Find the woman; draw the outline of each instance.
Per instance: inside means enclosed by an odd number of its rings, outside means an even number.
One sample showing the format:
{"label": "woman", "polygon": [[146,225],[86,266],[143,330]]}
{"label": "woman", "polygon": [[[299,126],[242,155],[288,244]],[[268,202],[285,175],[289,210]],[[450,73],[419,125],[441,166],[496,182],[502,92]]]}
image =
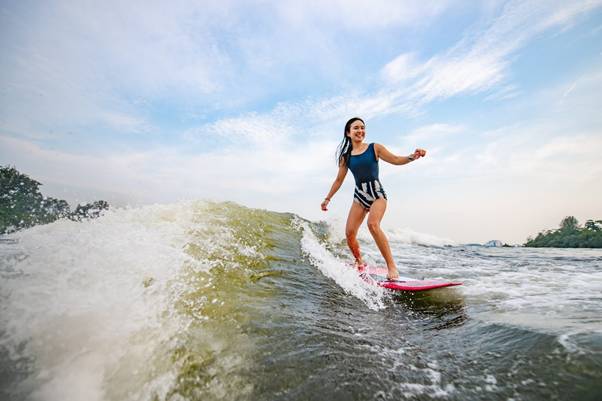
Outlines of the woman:
{"label": "woman", "polygon": [[338,190],[342,184],[349,168],[352,172],[356,183],[353,202],[346,222],[346,235],[347,243],[355,259],[355,266],[359,269],[364,265],[356,236],[359,228],[364,219],[368,214],[368,227],[387,265],[388,272],[387,279],[392,280],[398,279],[399,275],[386,236],[379,226],[386,210],[387,198],[378,176],[378,160],[381,159],[395,165],[403,165],[425,156],[427,151],[417,148],[414,153],[408,156],[397,156],[388,151],[384,146],[375,143],[365,144],[365,123],[361,118],[355,117],[346,122],[343,139],[337,151],[337,159],[339,167],[338,174],[328,194],[321,205],[322,210],[326,211],[331,198]]}

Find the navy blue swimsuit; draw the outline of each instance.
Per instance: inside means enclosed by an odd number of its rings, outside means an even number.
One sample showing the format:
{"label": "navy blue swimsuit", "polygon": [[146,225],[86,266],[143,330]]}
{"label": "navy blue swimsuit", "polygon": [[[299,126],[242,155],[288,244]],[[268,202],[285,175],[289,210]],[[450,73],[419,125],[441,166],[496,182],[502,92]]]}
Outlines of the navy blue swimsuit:
{"label": "navy blue swimsuit", "polygon": [[370,209],[371,205],[376,199],[381,198],[387,199],[386,195],[378,177],[379,173],[378,162],[375,152],[373,143],[369,143],[367,150],[362,153],[357,155],[351,155],[348,163],[348,167],[353,174],[356,184],[354,194],[354,201],[357,202],[366,209]]}

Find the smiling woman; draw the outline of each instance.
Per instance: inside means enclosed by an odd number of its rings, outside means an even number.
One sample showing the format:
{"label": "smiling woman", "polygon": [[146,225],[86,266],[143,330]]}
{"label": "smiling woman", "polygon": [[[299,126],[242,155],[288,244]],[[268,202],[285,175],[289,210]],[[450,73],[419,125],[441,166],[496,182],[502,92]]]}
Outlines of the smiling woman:
{"label": "smiling woman", "polygon": [[354,199],[346,222],[346,235],[347,243],[355,259],[357,269],[365,265],[362,258],[357,237],[358,230],[366,215],[368,215],[368,227],[387,265],[388,273],[386,277],[390,280],[396,280],[399,276],[386,235],[379,226],[386,210],[387,198],[379,177],[378,161],[380,157],[389,164],[400,165],[406,164],[426,155],[426,151],[418,148],[411,154],[407,156],[397,156],[387,150],[383,145],[374,143],[364,144],[365,134],[365,123],[360,117],[354,117],[349,120],[345,126],[343,139],[338,149],[338,162],[339,168],[337,176],[328,194],[321,205],[322,210],[326,211],[331,198],[338,190],[343,182],[349,168],[355,179]]}

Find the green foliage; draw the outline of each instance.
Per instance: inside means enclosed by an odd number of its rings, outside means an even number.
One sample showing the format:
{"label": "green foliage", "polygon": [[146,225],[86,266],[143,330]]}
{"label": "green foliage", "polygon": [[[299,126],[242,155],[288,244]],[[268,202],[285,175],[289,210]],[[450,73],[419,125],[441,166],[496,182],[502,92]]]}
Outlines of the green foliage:
{"label": "green foliage", "polygon": [[40,183],[19,172],[13,167],[0,167],[0,233],[8,232],[37,224],[38,220],[41,216],[42,205],[44,200],[39,191]]}
{"label": "green foliage", "polygon": [[584,228],[588,230],[597,232],[602,231],[602,220],[597,220],[595,221],[591,219],[586,221]]}
{"label": "green foliage", "polygon": [[75,212],[71,213],[69,204],[64,200],[43,196],[38,189],[42,184],[26,175],[19,172],[16,168],[8,166],[0,166],[0,234],[8,233],[39,224],[44,224],[52,222],[60,218],[69,218],[75,220],[98,217],[102,211],[108,209],[109,205],[106,201],[97,201],[91,204],[78,205]]}
{"label": "green foliage", "polygon": [[560,228],[562,231],[569,232],[573,232],[578,230],[579,226],[578,220],[573,216],[567,216],[562,220],[560,224]]}
{"label": "green foliage", "polygon": [[75,211],[69,216],[70,219],[80,221],[83,219],[95,218],[100,216],[103,210],[110,208],[108,202],[101,200],[91,203],[81,204],[77,206]]}
{"label": "green foliage", "polygon": [[547,247],[570,248],[602,248],[602,220],[587,220],[584,227],[580,227],[577,220],[574,216],[567,216],[561,221],[559,229],[555,230],[546,230],[541,232],[534,238],[529,237],[524,246],[529,247]]}

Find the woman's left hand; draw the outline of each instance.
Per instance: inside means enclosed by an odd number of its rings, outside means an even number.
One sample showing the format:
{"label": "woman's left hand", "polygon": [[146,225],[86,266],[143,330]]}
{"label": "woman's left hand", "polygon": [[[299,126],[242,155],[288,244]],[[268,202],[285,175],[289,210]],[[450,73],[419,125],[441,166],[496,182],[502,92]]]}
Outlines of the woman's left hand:
{"label": "woman's left hand", "polygon": [[413,154],[414,160],[415,160],[421,157],[425,157],[426,154],[426,150],[418,148],[417,148]]}

